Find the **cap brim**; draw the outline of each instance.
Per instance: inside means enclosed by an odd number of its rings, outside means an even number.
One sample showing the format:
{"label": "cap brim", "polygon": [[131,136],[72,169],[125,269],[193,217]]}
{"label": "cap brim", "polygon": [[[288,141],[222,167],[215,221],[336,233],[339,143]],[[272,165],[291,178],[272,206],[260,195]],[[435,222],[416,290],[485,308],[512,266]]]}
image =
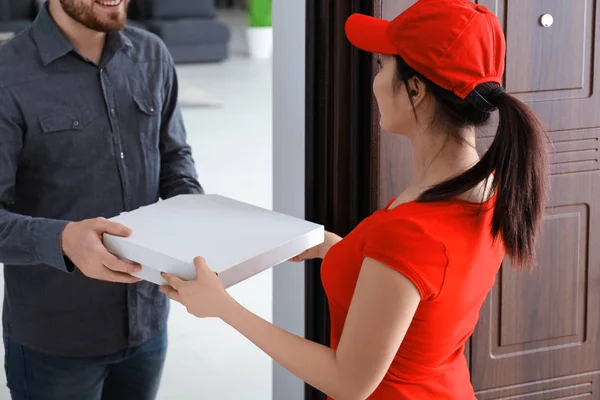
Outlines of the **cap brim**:
{"label": "cap brim", "polygon": [[390,21],[385,20],[357,13],[351,15],[347,20],[345,26],[346,35],[349,41],[356,47],[367,52],[393,55],[399,53],[389,40],[387,32]]}

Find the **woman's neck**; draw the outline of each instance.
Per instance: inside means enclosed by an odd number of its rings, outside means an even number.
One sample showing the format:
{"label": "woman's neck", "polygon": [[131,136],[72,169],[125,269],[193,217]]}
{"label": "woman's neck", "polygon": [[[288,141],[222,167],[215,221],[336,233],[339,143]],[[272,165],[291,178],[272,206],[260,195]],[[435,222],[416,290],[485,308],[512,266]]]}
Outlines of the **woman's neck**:
{"label": "woman's neck", "polygon": [[426,131],[422,134],[416,135],[411,138],[414,153],[413,172],[413,181],[412,186],[429,187],[467,170],[480,160],[475,145],[475,129],[466,129],[456,134],[441,132]]}
{"label": "woman's neck", "polygon": [[[390,210],[398,205],[418,199],[422,193],[430,188],[467,170],[479,161],[479,157],[475,147],[475,130],[466,130],[460,133],[461,136],[438,132],[425,132],[420,135],[415,135],[411,140],[413,147],[414,160],[413,167],[413,182],[404,192],[400,194],[390,206]],[[491,189],[490,182],[481,182],[483,183],[459,196],[464,200],[476,202],[488,197]]]}
{"label": "woman's neck", "polygon": [[[460,132],[461,136],[440,132],[425,132],[410,137],[413,148],[414,159],[413,164],[413,180],[411,185],[395,199],[388,209],[394,208],[398,205],[418,199],[422,193],[430,188],[467,170],[479,161],[479,157],[475,147],[475,130],[467,130]],[[470,201],[480,201],[482,197],[487,197],[487,190],[490,186],[484,183],[458,197]]]}

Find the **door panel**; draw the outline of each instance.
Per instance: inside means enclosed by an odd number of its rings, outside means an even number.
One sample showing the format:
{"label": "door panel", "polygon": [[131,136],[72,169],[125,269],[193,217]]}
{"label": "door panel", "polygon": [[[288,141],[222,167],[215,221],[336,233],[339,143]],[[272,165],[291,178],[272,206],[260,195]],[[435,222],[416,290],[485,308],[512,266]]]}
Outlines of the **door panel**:
{"label": "door panel", "polygon": [[[527,101],[556,100],[588,97],[591,93],[591,68],[593,16],[593,0],[563,0],[559,1],[533,0],[483,1],[479,2],[491,8],[496,8],[497,15],[505,15],[504,24],[508,49],[506,83],[506,88],[513,94],[520,93],[522,99]],[[552,17],[550,26],[544,27],[541,20],[544,15]],[[570,63],[561,63],[566,58]]]}
{"label": "door panel", "polygon": [[[600,128],[588,128],[590,129],[569,130],[549,132],[549,136],[552,143],[548,147],[550,155],[550,170],[552,177],[572,173],[597,171],[600,167]],[[489,129],[482,131],[478,140],[477,146],[482,154],[491,144],[493,140],[493,134]]]}
{"label": "door panel", "polygon": [[[496,13],[505,29],[507,44],[505,83],[507,91],[529,104],[538,114],[542,115],[549,129],[553,131],[595,127],[600,126],[600,115],[597,111],[600,106],[600,80],[594,80],[593,76],[599,76],[600,71],[594,55],[598,53],[598,42],[593,35],[597,30],[600,13],[596,12],[597,0],[479,0],[478,2]],[[541,17],[547,14],[553,17],[552,26],[544,27],[541,22]]]}
{"label": "door panel", "polygon": [[477,395],[479,400],[573,400],[596,400],[600,391],[600,372],[589,373],[562,377],[555,379],[547,380],[539,382],[533,382],[517,385],[507,389],[493,389],[481,392]]}
{"label": "door panel", "polygon": [[[472,338],[471,368],[473,385],[477,391],[537,381],[600,369],[599,346],[600,322],[598,306],[600,302],[600,246],[594,246],[600,236],[600,225],[591,221],[600,221],[600,209],[597,205],[600,194],[600,177],[595,173],[583,173],[578,175],[568,174],[553,176],[551,198],[545,217],[538,245],[538,267],[532,272],[514,270],[509,261],[505,263],[498,277],[497,282],[482,308],[480,320]],[[497,394],[507,395],[509,391]]]}

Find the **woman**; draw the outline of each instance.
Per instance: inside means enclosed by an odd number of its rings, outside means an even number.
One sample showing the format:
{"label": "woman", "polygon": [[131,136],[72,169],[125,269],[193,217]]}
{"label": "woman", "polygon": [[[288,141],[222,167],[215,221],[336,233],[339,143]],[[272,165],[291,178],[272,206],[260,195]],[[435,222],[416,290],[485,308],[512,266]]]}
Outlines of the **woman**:
{"label": "woman", "polygon": [[[332,349],[285,332],[249,312],[229,296],[201,258],[196,259],[198,278],[188,283],[168,275],[165,293],[198,317],[218,317],[235,328],[291,372],[334,399],[475,399],[463,350],[476,324],[481,306],[492,285],[505,254],[517,265],[530,266],[534,263],[535,241],[543,211],[547,180],[546,134],[538,120],[524,104],[504,92],[500,85],[504,69],[505,41],[498,19],[485,8],[465,0],[421,0],[391,22],[353,14],[345,25],[348,39],[358,48],[381,55],[381,68],[372,85],[381,112],[381,128],[408,136],[414,151],[414,179],[412,185],[382,209],[366,219],[343,240],[328,232],[325,243],[294,259],[298,261],[323,256],[322,279],[330,304]],[[496,108],[499,112],[499,128],[494,142],[480,160],[475,147],[475,128],[485,125]]]}

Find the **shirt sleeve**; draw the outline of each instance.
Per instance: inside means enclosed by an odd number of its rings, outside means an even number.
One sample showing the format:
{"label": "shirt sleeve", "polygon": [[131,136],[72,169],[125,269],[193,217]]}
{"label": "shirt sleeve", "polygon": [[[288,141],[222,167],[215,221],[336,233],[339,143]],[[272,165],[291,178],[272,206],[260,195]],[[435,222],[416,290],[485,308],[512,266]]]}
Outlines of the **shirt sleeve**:
{"label": "shirt sleeve", "polygon": [[62,231],[68,222],[59,220],[40,218],[34,218],[10,212],[7,207],[15,202],[15,185],[19,155],[22,147],[23,133],[20,115],[8,92],[0,87],[0,263],[19,265],[47,264],[63,271],[69,271],[70,269],[65,262],[61,244]]}
{"label": "shirt sleeve", "polygon": [[164,49],[166,61],[165,95],[162,113],[162,120],[159,145],[161,157],[160,184],[160,198],[165,199],[182,194],[204,194],[203,188],[198,181],[195,164],[192,155],[191,147],[187,144],[187,136],[180,108],[178,104],[178,81],[174,63],[168,52]]}
{"label": "shirt sleeve", "polygon": [[363,252],[363,256],[373,259],[403,274],[416,286],[420,293],[423,301],[430,300],[436,297],[439,293],[443,284],[448,263],[445,246],[442,242],[424,230],[421,226],[414,222],[402,219],[395,219],[381,224],[373,228],[367,238]]}

